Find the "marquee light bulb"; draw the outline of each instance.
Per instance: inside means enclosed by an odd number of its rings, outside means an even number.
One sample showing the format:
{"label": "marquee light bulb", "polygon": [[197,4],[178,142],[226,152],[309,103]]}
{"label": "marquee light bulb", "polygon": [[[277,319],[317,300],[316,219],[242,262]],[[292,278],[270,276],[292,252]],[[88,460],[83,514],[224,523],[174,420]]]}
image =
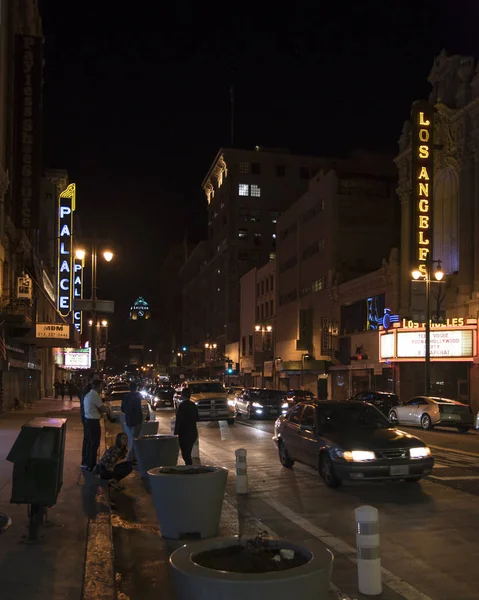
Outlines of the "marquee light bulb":
{"label": "marquee light bulb", "polygon": [[420,271],[417,269],[412,272],[412,277],[416,280],[418,280],[421,276],[422,275]]}
{"label": "marquee light bulb", "polygon": [[109,262],[113,259],[113,255],[114,256],[112,252],[107,250],[103,252],[103,256],[106,261]]}
{"label": "marquee light bulb", "polygon": [[86,255],[86,251],[83,249],[77,249],[75,252],[75,257],[79,260],[84,260],[84,259]]}

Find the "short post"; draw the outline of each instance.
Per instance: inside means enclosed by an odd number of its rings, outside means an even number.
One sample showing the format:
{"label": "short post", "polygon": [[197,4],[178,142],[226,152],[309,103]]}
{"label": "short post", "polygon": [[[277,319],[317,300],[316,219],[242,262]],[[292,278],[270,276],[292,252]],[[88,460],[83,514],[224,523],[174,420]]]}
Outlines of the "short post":
{"label": "short post", "polygon": [[170,424],[171,434],[174,435],[176,422],[176,418],[174,416],[172,419],[171,417]]}
{"label": "short post", "polygon": [[371,506],[362,506],[355,509],[356,533],[358,575],[358,588],[360,593],[366,595],[378,595],[382,593],[382,577],[381,570],[378,510]]}
{"label": "short post", "polygon": [[193,446],[191,456],[194,459],[200,459],[199,444],[199,439],[198,436]]}
{"label": "short post", "polygon": [[237,494],[247,494],[248,492],[247,460],[247,449],[242,448],[235,450],[236,462],[236,490]]}
{"label": "short post", "polygon": [[478,429],[479,431],[479,411],[476,416],[475,423],[475,429]]}

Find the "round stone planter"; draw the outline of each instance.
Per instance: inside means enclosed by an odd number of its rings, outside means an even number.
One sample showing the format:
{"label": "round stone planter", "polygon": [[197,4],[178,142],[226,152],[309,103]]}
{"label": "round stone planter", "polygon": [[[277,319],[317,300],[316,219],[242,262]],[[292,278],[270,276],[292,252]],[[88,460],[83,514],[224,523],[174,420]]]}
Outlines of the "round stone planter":
{"label": "round stone planter", "polygon": [[192,535],[207,538],[217,536],[218,532],[228,472],[226,468],[210,466],[177,466],[173,468],[163,467],[150,470],[148,474],[152,495],[162,536],[166,538],[178,539]]}
{"label": "round stone planter", "polygon": [[155,467],[164,466],[173,466],[177,464],[179,451],[179,444],[177,436],[166,434],[143,435],[134,440],[134,447],[140,473],[142,477],[146,478],[149,470]]}
{"label": "round stone planter", "polygon": [[332,571],[333,557],[332,553],[319,543],[310,545],[306,548],[283,540],[270,539],[266,540],[271,547],[277,549],[291,549],[305,557],[307,562],[300,566],[285,570],[260,573],[238,573],[204,567],[195,562],[195,557],[207,551],[247,544],[245,540],[234,538],[219,538],[190,543],[174,551],[170,557],[170,567],[172,571],[178,600],[211,600],[211,598],[228,598],[228,600],[264,600],[269,597],[278,600],[290,600],[295,597],[304,600],[327,600]]}
{"label": "round stone planter", "polygon": [[143,421],[140,436],[154,435],[158,433],[159,426],[159,422],[155,420],[156,421]]}

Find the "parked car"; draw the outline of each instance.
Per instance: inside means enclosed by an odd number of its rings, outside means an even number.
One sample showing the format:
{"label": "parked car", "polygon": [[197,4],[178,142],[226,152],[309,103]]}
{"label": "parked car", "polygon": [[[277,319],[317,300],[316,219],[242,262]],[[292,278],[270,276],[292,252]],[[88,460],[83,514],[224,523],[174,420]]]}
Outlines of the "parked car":
{"label": "parked car", "polygon": [[[115,391],[105,397],[104,403],[107,410],[107,415],[110,420],[114,421],[119,420],[121,413],[121,405],[124,397],[129,391]],[[142,398],[141,403],[143,416],[144,420],[149,421],[150,419],[150,411],[148,401],[144,398]]]}
{"label": "parked car", "polygon": [[350,401],[363,401],[372,404],[384,414],[389,417],[390,411],[393,407],[399,405],[401,402],[398,396],[389,392],[375,391],[363,391],[350,398]]}
{"label": "parked car", "polygon": [[347,402],[315,403],[301,403],[296,405],[276,420],[274,440],[278,446],[279,456],[282,465],[290,469],[296,461],[316,468],[326,485],[333,488],[337,487],[345,480],[367,481],[374,480],[401,479],[414,482],[431,473],[434,462],[431,451],[423,441],[392,426],[389,420],[375,407],[365,402]]}
{"label": "parked car", "polygon": [[287,393],[287,400],[291,406],[299,402],[311,402],[315,400],[315,396],[311,391],[307,390],[289,390]]}
{"label": "parked car", "polygon": [[464,433],[474,426],[474,416],[471,408],[467,405],[451,399],[428,396],[417,396],[406,402],[392,408],[389,413],[390,420],[404,425],[413,425],[420,426],[427,431],[435,426],[456,427],[460,433]]}
{"label": "parked car", "polygon": [[241,395],[236,398],[235,406],[237,415],[243,415],[250,419],[255,418],[261,418],[276,417],[286,412],[289,407],[284,391],[258,388],[246,388]]}
{"label": "parked car", "polygon": [[[200,421],[214,421],[227,420],[228,424],[233,425],[235,422],[235,414],[234,401],[228,397],[228,393],[222,384],[217,381],[206,380],[185,382],[191,393],[190,400],[194,402],[198,409]],[[177,409],[181,399],[181,390],[184,386],[180,389],[176,389],[173,399],[175,409]]]}
{"label": "parked car", "polygon": [[175,391],[170,385],[159,385],[155,386],[149,396],[149,401],[153,411],[162,406],[173,406],[173,398]]}

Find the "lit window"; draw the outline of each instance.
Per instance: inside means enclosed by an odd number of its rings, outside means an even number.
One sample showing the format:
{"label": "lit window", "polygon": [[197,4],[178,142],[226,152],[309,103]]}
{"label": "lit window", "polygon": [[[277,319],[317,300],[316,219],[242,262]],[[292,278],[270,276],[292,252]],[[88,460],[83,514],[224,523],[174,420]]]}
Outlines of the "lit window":
{"label": "lit window", "polygon": [[239,172],[243,174],[245,174],[249,173],[250,168],[249,167],[249,163],[247,162],[240,162],[239,165]]}
{"label": "lit window", "polygon": [[254,174],[260,174],[261,170],[260,164],[258,163],[252,163],[251,166],[251,172]]}
{"label": "lit window", "polygon": [[324,288],[324,276],[313,282],[311,287],[313,292],[317,292],[323,290]]}
{"label": "lit window", "polygon": [[269,261],[271,262],[275,260],[276,260],[276,253],[274,252],[270,252],[269,255]]}
{"label": "lit window", "polygon": [[259,186],[255,184],[251,184],[250,195],[253,197],[260,197],[261,195],[261,191]]}
{"label": "lit window", "polygon": [[221,290],[220,286],[219,288],[218,286],[217,291],[220,292]]}
{"label": "lit window", "polygon": [[238,232],[238,237],[241,239],[246,239],[248,236],[248,230],[246,229],[239,229]]}
{"label": "lit window", "polygon": [[270,211],[270,217],[273,224],[276,224],[280,213],[278,212],[280,211]]}
{"label": "lit window", "polygon": [[241,183],[239,185],[239,195],[242,196],[248,196],[249,194],[249,184],[245,184]]}
{"label": "lit window", "polygon": [[277,235],[276,237],[276,233],[273,233],[272,236],[273,239],[276,239]]}
{"label": "lit window", "polygon": [[217,274],[220,274],[221,272],[221,270],[219,269],[217,269]]}

